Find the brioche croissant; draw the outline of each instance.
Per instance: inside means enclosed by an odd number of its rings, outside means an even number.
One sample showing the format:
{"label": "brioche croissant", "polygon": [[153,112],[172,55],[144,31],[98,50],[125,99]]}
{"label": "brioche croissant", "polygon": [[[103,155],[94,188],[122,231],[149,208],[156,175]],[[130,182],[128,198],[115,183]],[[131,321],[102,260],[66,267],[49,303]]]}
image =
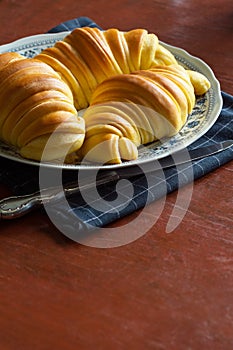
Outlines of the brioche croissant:
{"label": "brioche croissant", "polygon": [[[0,54],[0,139],[16,147],[23,157],[38,160],[50,160],[61,158],[73,162],[76,156],[93,161],[116,163],[137,158],[138,154],[138,146],[175,134],[182,128],[195,103],[195,94],[203,94],[209,89],[210,83],[203,75],[181,67],[171,52],[159,44],[157,36],[141,28],[125,32],[114,29],[103,31],[96,28],[85,27],[76,29],[52,47],[44,50],[34,58],[27,59],[17,53],[12,52]],[[77,115],[78,111],[87,108],[82,118]],[[47,145],[53,134],[52,142]]]}
{"label": "brioche croissant", "polygon": [[43,160],[49,160],[64,157],[64,150],[66,147],[66,152],[70,153],[80,148],[85,136],[85,128],[83,119],[77,116],[77,112],[73,104],[73,96],[69,87],[51,67],[37,59],[27,59],[16,53],[6,53],[1,55],[0,66],[0,104],[1,108],[0,119],[0,138],[7,143],[16,146],[23,157],[36,160],[40,160],[45,146],[52,133],[57,130],[54,136],[53,143],[47,150]]}
{"label": "brioche croissant", "polygon": [[165,137],[169,137],[177,133],[185,123],[189,113],[191,113],[195,103],[195,99],[194,88],[190,81],[189,76],[185,69],[178,65],[172,65],[168,66],[158,66],[148,70],[143,70],[128,74],[115,76],[100,83],[93,94],[90,105],[83,116],[86,126],[86,135],[84,143],[80,151],[82,156],[87,160],[106,163],[120,163],[124,160],[129,160],[136,159],[138,155],[137,149],[139,145],[146,144],[158,139]]}
{"label": "brioche croissant", "polygon": [[75,29],[61,41],[58,41],[53,47],[43,50],[36,58],[50,65],[54,70],[58,71],[69,86],[73,93],[75,107],[78,110],[88,107],[93,93],[98,84],[110,77],[120,74],[127,74],[139,70],[146,70],[156,65],[168,65],[177,63],[175,58],[172,53],[160,45],[158,41],[158,37],[154,34],[150,34],[144,29],[135,29],[128,32],[123,32],[113,28],[104,31],[94,28],[85,27]]}

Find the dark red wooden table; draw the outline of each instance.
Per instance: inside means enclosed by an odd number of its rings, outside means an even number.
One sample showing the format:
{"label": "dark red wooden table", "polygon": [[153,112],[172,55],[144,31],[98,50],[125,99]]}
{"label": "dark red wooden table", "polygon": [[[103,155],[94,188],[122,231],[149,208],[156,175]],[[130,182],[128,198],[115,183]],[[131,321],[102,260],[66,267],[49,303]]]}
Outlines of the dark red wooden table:
{"label": "dark red wooden table", "polygon": [[[18,220],[0,223],[0,350],[16,350],[133,349],[166,349],[233,350],[233,241],[232,218],[232,161],[224,166],[195,182],[191,202],[186,214],[180,225],[170,235],[164,231],[176,200],[176,193],[167,196],[165,207],[156,224],[142,237],[133,243],[113,249],[97,249],[74,243],[58,231],[43,212],[37,211]],[[142,1],[119,0],[114,2],[104,0],[54,1],[24,1],[2,0],[0,4],[0,45],[22,37],[45,32],[59,23],[80,16],[88,16],[104,28],[115,27],[124,30],[141,27],[157,34],[160,40],[185,49],[190,53],[201,58],[214,70],[223,91],[233,94],[232,70],[233,66],[233,6],[231,0],[159,1],[148,0]],[[136,217],[135,213],[115,223],[112,227],[126,224]],[[10,194],[10,190],[1,185],[0,197]],[[159,210],[160,203],[151,204],[151,211]]]}

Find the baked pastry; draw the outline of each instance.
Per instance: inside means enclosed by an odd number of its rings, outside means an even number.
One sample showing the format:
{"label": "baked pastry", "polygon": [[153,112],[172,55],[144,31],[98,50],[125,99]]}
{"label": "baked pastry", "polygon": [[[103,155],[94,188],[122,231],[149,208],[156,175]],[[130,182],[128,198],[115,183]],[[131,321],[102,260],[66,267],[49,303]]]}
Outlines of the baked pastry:
{"label": "baked pastry", "polygon": [[7,143],[15,146],[23,157],[36,160],[40,160],[42,156],[44,148],[52,133],[53,135],[53,142],[46,148],[46,152],[43,156],[43,160],[52,160],[62,157],[79,149],[84,140],[85,132],[85,127],[83,119],[77,116],[77,112],[73,104],[73,96],[69,87],[53,69],[48,65],[36,59],[27,59],[16,53],[11,52],[0,55],[0,104],[1,108],[0,119],[0,138]]}
{"label": "baked pastry", "polygon": [[184,125],[195,104],[195,99],[194,88],[190,80],[189,75],[184,68],[177,64],[168,66],[157,66],[151,69],[138,71],[133,73],[115,76],[106,80],[98,85],[92,97],[90,106],[83,115],[86,127],[86,135],[85,140],[81,149],[81,157],[85,157],[85,160],[104,163],[120,163],[124,160],[132,160],[137,158],[138,154],[138,146],[176,134]]}
{"label": "baked pastry", "polygon": [[[202,74],[185,69],[180,66],[171,52],[163,47],[155,34],[149,34],[144,28],[123,32],[113,28],[105,31],[94,28],[86,27],[75,29],[63,39],[50,48],[44,50],[34,58],[27,59],[17,53],[9,52],[0,55],[0,139],[16,147],[23,157],[40,161],[43,154],[43,162],[65,157],[65,162],[76,162],[76,158],[84,157],[91,161],[116,163],[137,158],[139,146],[164,137],[172,136],[182,128],[195,103],[195,94],[203,94],[209,89],[210,83]],[[78,111],[87,108],[84,117],[77,116]]]}
{"label": "baked pastry", "polygon": [[210,82],[202,73],[195,71],[191,70],[187,70],[188,75],[189,73],[190,80],[194,88],[195,95],[202,95],[206,93],[210,88],[211,86]]}
{"label": "baked pastry", "polygon": [[150,34],[144,29],[135,29],[127,32],[123,32],[114,28],[102,31],[97,28],[84,27],[75,29],[62,40],[57,42],[53,47],[43,50],[36,58],[48,64],[61,75],[64,80],[69,86],[73,93],[75,106],[77,110],[88,107],[93,93],[99,83],[110,77],[121,74],[127,74],[139,70],[146,70],[157,65],[168,65],[177,63],[175,58],[171,52],[159,44],[158,37],[154,34]]}

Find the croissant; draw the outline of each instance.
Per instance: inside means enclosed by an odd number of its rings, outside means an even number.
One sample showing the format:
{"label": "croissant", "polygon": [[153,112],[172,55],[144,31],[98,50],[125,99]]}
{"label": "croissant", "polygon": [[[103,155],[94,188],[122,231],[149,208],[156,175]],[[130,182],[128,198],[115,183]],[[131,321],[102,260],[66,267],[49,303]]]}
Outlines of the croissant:
{"label": "croissant", "polygon": [[150,34],[144,29],[136,29],[126,32],[119,31],[118,29],[112,28],[105,31],[102,31],[97,28],[84,27],[75,29],[62,40],[57,42],[53,47],[43,50],[36,58],[51,66],[54,70],[58,71],[61,76],[71,89],[74,97],[74,104],[77,110],[88,107],[93,93],[98,85],[106,79],[119,74],[128,74],[134,71],[141,70],[146,70],[157,65],[168,65],[177,63],[175,58],[171,52],[159,44],[158,37],[154,34]]}
{"label": "croissant", "polygon": [[[44,50],[34,58],[27,59],[17,53],[10,52],[0,55],[0,139],[16,147],[23,157],[38,160],[52,160],[65,157],[65,161],[72,162],[76,161],[76,157],[101,162],[119,163],[123,160],[137,159],[139,146],[167,136],[172,136],[182,128],[195,103],[195,94],[203,94],[209,89],[210,83],[203,75],[181,67],[171,52],[159,44],[158,37],[154,34],[149,34],[145,29],[135,29],[128,32],[122,32],[114,28],[104,31],[94,28],[85,27],[76,29],[52,47]],[[83,117],[78,116],[78,111],[87,108]]]}
{"label": "croissant", "polygon": [[11,52],[0,55],[0,104],[1,108],[0,119],[0,139],[7,143],[15,146],[23,157],[36,160],[40,160],[48,140],[52,133],[54,133],[53,143],[46,149],[46,154],[42,156],[44,160],[50,160],[59,158],[65,156],[64,152],[69,154],[80,148],[85,136],[85,129],[84,120],[77,116],[77,112],[73,103],[73,96],[69,87],[53,69],[48,65],[36,59],[27,59],[19,54]]}
{"label": "croissant", "polygon": [[138,158],[138,146],[176,134],[184,125],[195,104],[195,97],[194,88],[190,80],[188,72],[181,66],[176,64],[168,66],[157,66],[148,70],[142,70],[129,74],[115,76],[106,80],[99,84],[92,96],[90,106],[86,111],[83,116],[86,126],[86,136],[83,144],[80,150],[80,156],[89,161],[108,163],[120,163],[124,160],[132,160]]}

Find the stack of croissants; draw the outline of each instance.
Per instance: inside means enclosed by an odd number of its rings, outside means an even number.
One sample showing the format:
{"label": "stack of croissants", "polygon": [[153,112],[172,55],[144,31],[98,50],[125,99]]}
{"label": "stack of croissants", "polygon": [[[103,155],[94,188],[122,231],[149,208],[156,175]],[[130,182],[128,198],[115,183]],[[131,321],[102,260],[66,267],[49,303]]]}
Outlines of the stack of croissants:
{"label": "stack of croissants", "polygon": [[75,29],[52,47],[45,49],[33,58],[27,58],[15,52],[5,52],[0,55],[0,140],[15,147],[22,157],[37,161],[51,161],[62,159],[67,163],[76,163],[83,160],[92,162],[116,164],[129,160],[137,159],[139,146],[174,135],[180,131],[194,107],[197,95],[205,94],[210,87],[210,81],[202,74],[182,67],[171,52],[159,43],[158,37],[144,29],[135,29],[125,33],[114,28],[104,31],[94,28],[85,27]]}

